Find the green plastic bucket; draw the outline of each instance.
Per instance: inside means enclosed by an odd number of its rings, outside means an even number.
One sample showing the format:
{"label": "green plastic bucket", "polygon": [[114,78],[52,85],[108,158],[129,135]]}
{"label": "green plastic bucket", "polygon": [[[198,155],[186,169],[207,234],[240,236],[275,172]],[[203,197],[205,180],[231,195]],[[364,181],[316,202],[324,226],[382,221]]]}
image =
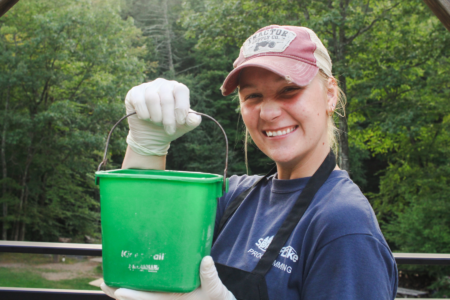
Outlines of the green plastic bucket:
{"label": "green plastic bucket", "polygon": [[[225,184],[224,176],[206,173],[154,170],[120,169],[122,170],[96,171],[96,182],[100,188],[103,271],[104,282],[110,286],[149,291],[174,292],[184,293],[192,291],[200,285],[199,270],[201,259],[210,253],[213,236],[217,202],[217,198],[223,195]],[[106,156],[109,140],[113,130],[126,116],[113,127],[109,134],[105,151],[104,159],[99,168],[106,163]]]}

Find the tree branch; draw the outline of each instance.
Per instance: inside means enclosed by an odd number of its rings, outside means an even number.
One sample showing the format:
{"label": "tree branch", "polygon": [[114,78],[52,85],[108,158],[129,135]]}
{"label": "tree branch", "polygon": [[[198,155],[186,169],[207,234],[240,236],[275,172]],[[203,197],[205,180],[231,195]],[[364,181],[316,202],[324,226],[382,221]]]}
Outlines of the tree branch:
{"label": "tree branch", "polygon": [[75,88],[72,94],[69,98],[72,101],[75,95],[84,81],[86,80],[88,72],[91,71],[94,66],[94,64],[91,64],[87,69],[85,73],[80,81]]}
{"label": "tree branch", "polygon": [[400,1],[389,8],[384,10],[381,15],[373,20],[369,25],[364,28],[360,28],[355,34],[350,37],[345,39],[345,45],[347,45],[351,43],[357,37],[371,29],[376,23],[384,17],[386,13],[394,8],[400,4]]}
{"label": "tree branch", "polygon": [[302,10],[305,18],[308,22],[310,19],[310,15],[308,10],[307,5],[303,5],[302,1],[304,0],[298,0],[297,3],[298,1],[298,5],[300,9],[301,10]]}
{"label": "tree branch", "polygon": [[191,69],[197,68],[205,64],[206,63],[201,63],[203,64],[196,65],[183,70],[175,73],[175,75],[177,75],[181,73],[185,72]]}

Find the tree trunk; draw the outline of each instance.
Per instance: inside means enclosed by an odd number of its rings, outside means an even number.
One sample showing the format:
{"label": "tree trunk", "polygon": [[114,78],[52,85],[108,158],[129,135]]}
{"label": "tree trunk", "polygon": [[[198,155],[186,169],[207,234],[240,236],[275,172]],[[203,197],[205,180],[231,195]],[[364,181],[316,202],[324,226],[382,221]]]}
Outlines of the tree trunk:
{"label": "tree trunk", "polygon": [[171,34],[169,18],[168,14],[168,10],[167,1],[169,0],[164,0],[163,3],[163,8],[165,31],[165,35],[166,45],[168,53],[168,64],[170,73],[173,75],[175,74],[174,66],[173,61],[173,56],[171,42]]}
{"label": "tree trunk", "polygon": [[[339,147],[338,164],[340,168],[349,172],[350,173],[349,149],[348,139],[348,112],[339,117]],[[339,78],[340,84],[342,91],[346,94],[347,91],[346,86],[346,78],[342,74]]]}
{"label": "tree trunk", "polygon": [[[2,174],[3,183],[2,184],[2,196],[5,197],[7,192],[6,185],[7,172],[6,157],[5,151],[6,145],[6,135],[8,124],[7,119],[8,115],[9,97],[10,90],[8,86],[6,93],[5,110],[4,117],[4,121],[2,133],[1,148]],[[2,206],[3,210],[2,215],[3,218],[2,223],[2,239],[7,241],[7,227],[8,205],[5,201]]]}
{"label": "tree trunk", "polygon": [[[347,67],[346,60],[346,43],[347,39],[346,34],[346,20],[349,1],[340,1],[339,6],[340,14],[342,18],[340,24],[333,24],[334,53],[335,58],[334,64],[338,63],[345,68]],[[348,140],[348,115],[346,112],[343,116],[339,116],[339,120],[338,124],[339,128],[339,143],[338,164],[340,168],[349,172],[350,173],[349,151]],[[344,94],[347,95],[346,77],[342,74],[338,76],[340,86]]]}
{"label": "tree trunk", "polygon": [[27,188],[26,183],[27,181],[29,168],[32,161],[33,153],[32,149],[33,145],[33,136],[31,136],[30,141],[31,139],[31,143],[28,149],[27,158],[25,167],[22,178],[21,186],[22,186],[19,204],[19,209],[18,209],[16,222],[14,234],[14,239],[16,242],[19,238],[19,234],[21,226],[21,221],[23,221],[22,214],[24,206],[25,199],[27,196]]}
{"label": "tree trunk", "polygon": [[24,211],[22,223],[20,234],[20,238],[19,239],[20,241],[24,241],[26,229],[26,220],[27,207],[27,203],[29,192],[28,186],[27,188],[26,186],[25,195],[24,203],[24,207],[23,211]]}

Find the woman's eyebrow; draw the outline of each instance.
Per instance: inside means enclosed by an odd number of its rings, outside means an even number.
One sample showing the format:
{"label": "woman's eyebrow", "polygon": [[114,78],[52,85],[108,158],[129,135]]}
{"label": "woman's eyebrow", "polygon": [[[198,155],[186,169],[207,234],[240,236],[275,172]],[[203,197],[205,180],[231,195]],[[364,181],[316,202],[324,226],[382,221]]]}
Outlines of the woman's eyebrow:
{"label": "woman's eyebrow", "polygon": [[242,84],[244,85],[239,85],[239,90],[242,90],[246,88],[255,88],[256,86],[252,84]]}
{"label": "woman's eyebrow", "polygon": [[[238,85],[240,91],[241,90],[242,90],[246,88],[256,88],[257,86],[253,84],[241,84],[243,85]],[[278,77],[273,81],[277,83],[281,81],[285,81],[286,79],[282,77]]]}

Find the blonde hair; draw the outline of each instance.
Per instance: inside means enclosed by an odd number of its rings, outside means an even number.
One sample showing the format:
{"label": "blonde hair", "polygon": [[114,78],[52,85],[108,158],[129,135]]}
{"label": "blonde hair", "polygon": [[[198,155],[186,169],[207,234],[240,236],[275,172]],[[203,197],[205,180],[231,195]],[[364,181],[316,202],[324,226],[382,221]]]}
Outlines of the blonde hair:
{"label": "blonde hair", "polygon": [[[327,134],[329,143],[332,150],[337,154],[338,152],[338,143],[337,136],[339,131],[335,124],[334,115],[335,111],[338,116],[344,117],[345,115],[346,96],[342,90],[338,85],[337,80],[332,76],[334,84],[336,84],[338,91],[338,97],[335,110],[330,114],[327,120]],[[325,85],[328,85],[328,81],[330,77],[324,72],[320,68],[319,73]],[[327,88],[329,87],[325,86]]]}
{"label": "blonde hair", "polygon": [[[334,117],[334,112],[340,116],[344,118],[345,114],[346,96],[342,90],[339,86],[337,80],[333,77],[333,82],[337,85],[338,93],[338,97],[336,105],[336,109],[331,113],[327,119],[327,133],[328,141],[332,150],[337,154],[339,149],[337,136],[339,131],[335,124]],[[246,126],[244,142],[245,161],[246,169],[248,175],[248,148],[249,132]],[[330,77],[320,68],[319,73],[325,85],[325,88],[328,88],[328,80]]]}

